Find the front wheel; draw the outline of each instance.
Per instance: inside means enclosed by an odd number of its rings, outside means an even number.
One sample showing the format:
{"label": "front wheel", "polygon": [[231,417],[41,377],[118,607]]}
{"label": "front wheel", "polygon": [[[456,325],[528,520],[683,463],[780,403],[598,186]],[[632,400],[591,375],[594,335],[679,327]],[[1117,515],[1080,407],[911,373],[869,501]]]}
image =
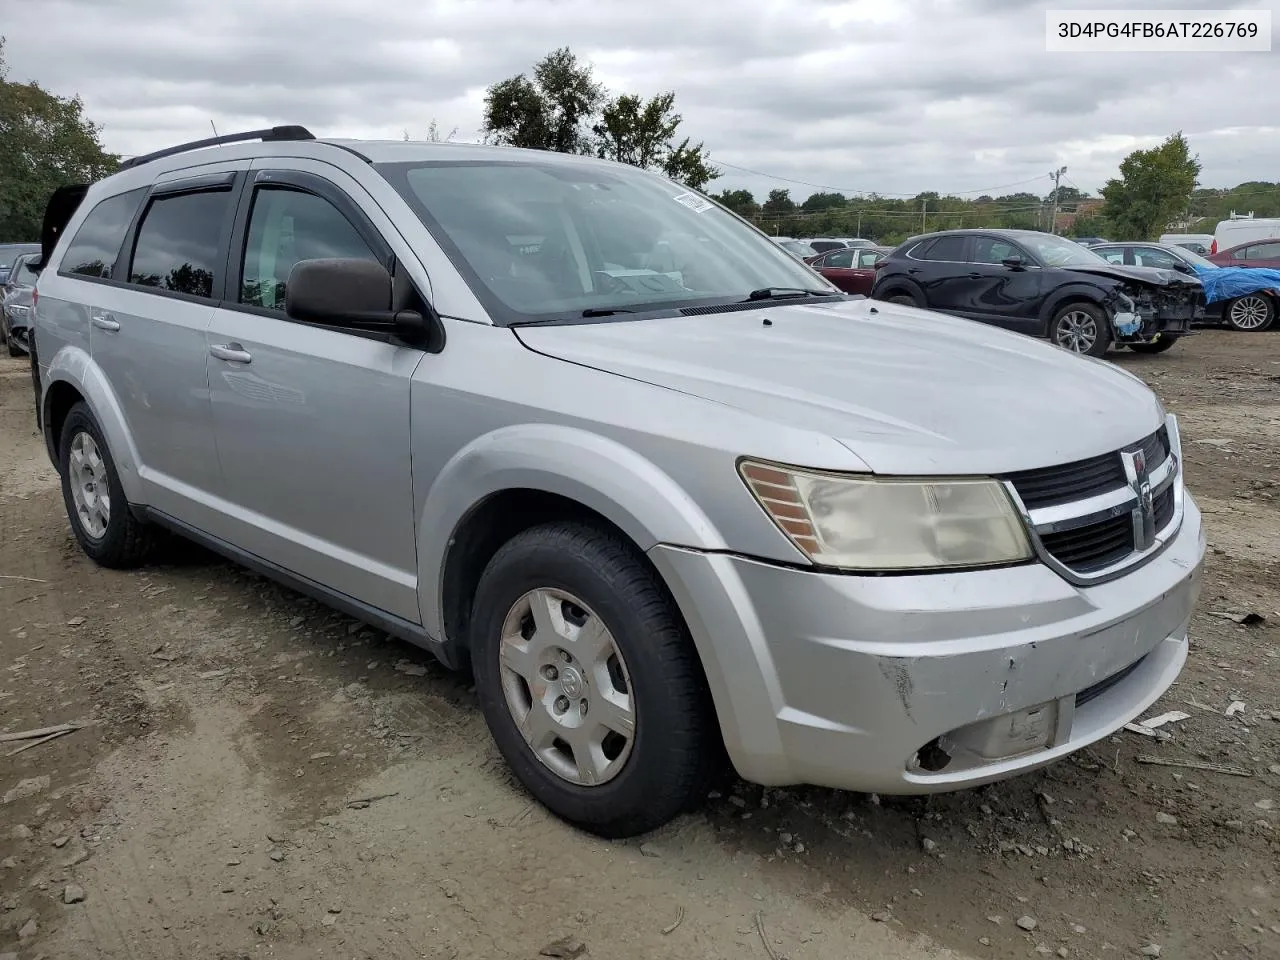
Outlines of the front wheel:
{"label": "front wheel", "polygon": [[714,768],[716,727],[705,678],[685,625],[662,584],[630,543],[618,536],[581,523],[559,522],[533,528],[516,536],[498,551],[483,573],[474,602],[472,652],[477,691],[488,726],[503,757],[529,792],[560,818],[602,837],[625,838],[654,830],[700,800]]}
{"label": "front wheel", "polygon": [[1275,301],[1263,294],[1255,293],[1232,300],[1226,304],[1223,313],[1224,322],[1232,329],[1243,332],[1262,332],[1272,325],[1275,315]]}
{"label": "front wheel", "polygon": [[1174,334],[1158,334],[1156,338],[1150,342],[1128,344],[1129,348],[1136,353],[1145,354],[1157,354],[1165,352],[1174,346],[1179,340],[1181,336]]}
{"label": "front wheel", "polygon": [[1092,357],[1103,357],[1107,351],[1111,339],[1109,322],[1102,310],[1093,304],[1075,302],[1064,307],[1056,313],[1050,324],[1049,336],[1053,343],[1074,353]]}

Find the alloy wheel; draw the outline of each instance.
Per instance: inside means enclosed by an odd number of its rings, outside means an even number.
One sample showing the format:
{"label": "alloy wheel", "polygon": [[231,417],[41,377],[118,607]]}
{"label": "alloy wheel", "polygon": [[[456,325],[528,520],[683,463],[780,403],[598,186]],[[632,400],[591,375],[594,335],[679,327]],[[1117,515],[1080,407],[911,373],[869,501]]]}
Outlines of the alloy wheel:
{"label": "alloy wheel", "polygon": [[1092,349],[1098,338],[1098,330],[1096,320],[1084,311],[1072,311],[1063,315],[1058,321],[1055,338],[1058,345],[1074,352],[1082,354],[1087,353]]}
{"label": "alloy wheel", "polygon": [[1232,303],[1229,314],[1229,320],[1232,326],[1243,331],[1251,331],[1260,329],[1267,323],[1270,311],[1268,303],[1260,296],[1253,295],[1240,298]]}

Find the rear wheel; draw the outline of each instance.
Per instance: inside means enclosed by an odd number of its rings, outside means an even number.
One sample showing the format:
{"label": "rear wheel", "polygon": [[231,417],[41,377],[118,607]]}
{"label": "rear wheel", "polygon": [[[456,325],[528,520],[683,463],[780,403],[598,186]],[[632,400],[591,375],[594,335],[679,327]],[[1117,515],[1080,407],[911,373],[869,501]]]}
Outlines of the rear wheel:
{"label": "rear wheel", "polygon": [[113,461],[101,430],[87,405],[79,401],[68,413],[60,435],[59,452],[63,497],[73,533],[86,554],[101,566],[120,569],[136,567],[146,559],[152,544],[152,529],[134,517],[127,502]]}
{"label": "rear wheel", "polygon": [[503,757],[525,787],[557,816],[597,835],[613,838],[634,836],[660,826],[700,800],[715,769],[717,728],[700,662],[677,609],[653,571],[627,540],[583,523],[560,522],[536,527],[518,535],[499,550],[483,573],[474,603],[472,654],[478,695],[489,727]]}
{"label": "rear wheel", "polygon": [[1272,325],[1275,315],[1275,300],[1259,292],[1234,299],[1227,303],[1223,311],[1223,318],[1226,325],[1235,330],[1243,332],[1262,332]]}
{"label": "rear wheel", "polygon": [[888,302],[898,304],[916,307],[922,306],[913,295],[902,292],[895,292],[886,298]]}
{"label": "rear wheel", "polygon": [[1053,343],[1072,352],[1086,356],[1099,357],[1104,356],[1110,344],[1111,336],[1109,323],[1103,311],[1097,306],[1087,303],[1073,303],[1064,307],[1056,313],[1050,325],[1050,338]]}
{"label": "rear wheel", "polygon": [[1165,352],[1174,346],[1181,337],[1175,334],[1158,334],[1154,341],[1143,343],[1128,343],[1129,348],[1135,352],[1145,354],[1157,354]]}

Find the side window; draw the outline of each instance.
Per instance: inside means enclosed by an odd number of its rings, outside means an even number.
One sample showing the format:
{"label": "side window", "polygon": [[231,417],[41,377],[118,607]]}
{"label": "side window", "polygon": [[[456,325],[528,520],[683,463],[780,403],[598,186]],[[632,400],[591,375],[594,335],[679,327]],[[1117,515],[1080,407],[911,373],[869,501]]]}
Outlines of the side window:
{"label": "side window", "polygon": [[965,236],[944,236],[937,239],[923,254],[916,253],[917,258],[933,261],[964,262],[966,239]]}
{"label": "side window", "polygon": [[1260,244],[1255,248],[1250,248],[1254,251],[1251,255],[1255,258],[1260,259],[1275,259],[1280,258],[1280,242],[1269,242]]}
{"label": "side window", "polygon": [[1167,252],[1149,248],[1134,248],[1135,264],[1139,266],[1169,269],[1175,268],[1178,262],[1176,258]]}
{"label": "side window", "polygon": [[1109,263],[1117,265],[1124,265],[1125,257],[1125,253],[1124,249],[1109,249],[1102,251],[1097,251],[1101,257]]}
{"label": "side window", "polygon": [[240,299],[242,303],[273,309],[284,309],[287,280],[294,265],[303,260],[329,258],[379,259],[347,218],[329,201],[313,194],[292,189],[263,187],[255,192],[244,255]]}
{"label": "side window", "polygon": [[129,275],[131,284],[206,298],[213,296],[215,278],[220,260],[220,237],[233,197],[231,190],[198,192],[156,197],[150,204],[138,228]]}
{"label": "side window", "polygon": [[883,255],[877,251],[869,250],[863,250],[858,253],[858,267],[865,269],[872,268],[881,259]]}
{"label": "side window", "polygon": [[972,262],[984,264],[1002,264],[1005,259],[1017,256],[1024,256],[1020,250],[1007,241],[989,237],[978,237],[975,242],[975,248]]}
{"label": "side window", "polygon": [[1234,259],[1253,259],[1258,248],[1257,244],[1247,247],[1243,247],[1235,251],[1233,255]]}
{"label": "side window", "polygon": [[852,268],[855,254],[853,250],[837,250],[829,254],[823,261],[823,266],[830,268],[841,268],[843,269]]}
{"label": "side window", "polygon": [[110,277],[126,234],[146,190],[140,189],[101,200],[90,212],[72,239],[61,262],[58,272],[89,277],[106,278]]}

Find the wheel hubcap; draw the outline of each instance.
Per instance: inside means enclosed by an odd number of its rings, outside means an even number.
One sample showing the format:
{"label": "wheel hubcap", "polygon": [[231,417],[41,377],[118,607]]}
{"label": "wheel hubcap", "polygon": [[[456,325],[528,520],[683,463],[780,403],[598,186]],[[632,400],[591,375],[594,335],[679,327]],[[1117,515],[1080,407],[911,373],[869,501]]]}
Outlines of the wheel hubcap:
{"label": "wheel hubcap", "polygon": [[81,431],[76,434],[72,441],[69,461],[70,487],[77,516],[84,531],[92,538],[99,539],[104,536],[110,520],[111,503],[104,462],[95,440],[88,433]]}
{"label": "wheel hubcap", "polygon": [[560,590],[545,588],[528,592],[515,603],[504,620],[499,654],[501,682],[506,705],[530,749],[543,765],[568,782],[585,786],[603,784],[621,772],[630,754],[635,736],[635,712],[627,666],[608,628],[593,611],[573,595]]}
{"label": "wheel hubcap", "polygon": [[1230,318],[1232,325],[1242,330],[1255,330],[1265,324],[1269,312],[1267,303],[1260,297],[1253,296],[1239,299],[1231,305]]}
{"label": "wheel hubcap", "polygon": [[1072,311],[1063,316],[1058,322],[1057,331],[1057,341],[1059,345],[1078,353],[1087,353],[1096,343],[1098,333],[1096,323],[1092,316],[1081,311]]}

